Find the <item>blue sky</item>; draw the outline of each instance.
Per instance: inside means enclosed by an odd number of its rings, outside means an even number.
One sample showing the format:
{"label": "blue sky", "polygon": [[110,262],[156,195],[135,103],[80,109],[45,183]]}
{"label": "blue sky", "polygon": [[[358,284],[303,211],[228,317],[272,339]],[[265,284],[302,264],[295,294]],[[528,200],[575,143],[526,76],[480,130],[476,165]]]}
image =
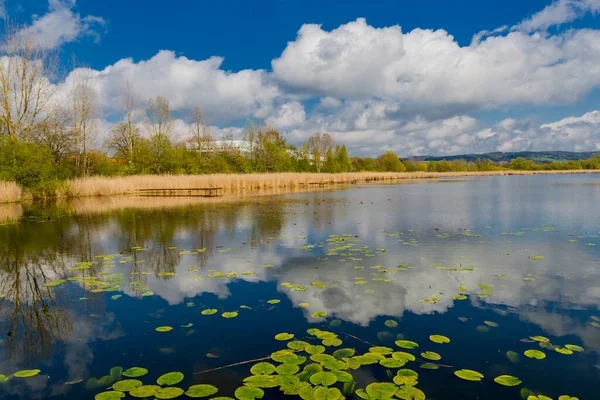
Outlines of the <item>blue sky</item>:
{"label": "blue sky", "polygon": [[[315,131],[330,132],[339,143],[346,143],[354,154],[375,155],[388,148],[405,155],[518,150],[600,150],[600,69],[600,0],[506,0],[356,1],[299,1],[289,0],[212,2],[173,0],[168,2],[96,0],[0,0],[4,14],[41,38],[39,46],[58,51],[66,67],[73,54],[93,78],[99,96],[98,129],[100,139],[123,114],[118,100],[128,80],[136,87],[138,115],[141,123],[146,99],[159,94],[168,98],[178,120],[179,139],[185,139],[187,116],[195,105],[202,107],[217,137],[227,128],[239,137],[248,118],[277,127],[291,143],[299,144]],[[73,79],[72,73],[56,83],[65,98]]]}

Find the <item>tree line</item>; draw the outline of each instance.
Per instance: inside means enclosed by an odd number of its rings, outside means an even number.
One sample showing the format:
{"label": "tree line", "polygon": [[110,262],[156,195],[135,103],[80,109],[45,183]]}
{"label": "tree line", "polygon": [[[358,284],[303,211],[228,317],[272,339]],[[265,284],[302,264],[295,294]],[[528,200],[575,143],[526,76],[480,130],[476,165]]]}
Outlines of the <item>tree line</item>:
{"label": "tree line", "polygon": [[[47,78],[58,74],[57,59],[54,54],[37,46],[32,38],[18,34],[19,30],[8,28],[1,47],[0,78],[0,180],[13,181],[34,193],[53,193],[60,180],[97,175],[116,176],[140,174],[208,174],[212,173],[301,172],[333,173],[357,171],[413,172],[486,171],[505,168],[520,169],[563,169],[600,168],[598,158],[566,163],[538,164],[522,159],[513,160],[507,165],[493,163],[489,160],[422,162],[402,161],[393,151],[387,151],[376,158],[350,157],[345,145],[336,143],[329,134],[318,132],[312,135],[299,147],[289,143],[281,133],[271,127],[248,122],[243,134],[244,149],[234,145],[232,131],[224,131],[216,149],[216,139],[200,107],[195,107],[187,117],[187,133],[176,130],[176,120],[167,98],[158,96],[145,100],[139,99],[132,82],[126,82],[118,102],[122,111],[121,121],[114,124],[101,147],[106,151],[97,148],[99,105],[99,95],[93,83],[91,70],[74,65],[62,92]],[[134,116],[145,102],[144,117]]]}

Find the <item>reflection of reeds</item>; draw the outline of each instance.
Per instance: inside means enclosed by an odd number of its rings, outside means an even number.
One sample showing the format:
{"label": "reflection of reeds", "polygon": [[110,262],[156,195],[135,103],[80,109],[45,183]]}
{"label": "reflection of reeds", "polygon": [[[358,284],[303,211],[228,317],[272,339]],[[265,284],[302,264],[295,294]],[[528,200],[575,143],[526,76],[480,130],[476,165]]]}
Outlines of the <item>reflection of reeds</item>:
{"label": "reflection of reeds", "polygon": [[22,192],[20,187],[14,182],[0,181],[0,203],[11,202],[16,202],[20,199]]}
{"label": "reflection of reeds", "polygon": [[23,213],[22,204],[0,204],[0,225],[8,223],[12,223],[17,222]]}
{"label": "reflection of reeds", "polygon": [[250,194],[277,188],[287,189],[313,187],[321,185],[369,182],[382,182],[403,179],[418,179],[448,177],[475,176],[516,175],[589,173],[600,172],[591,170],[555,171],[507,171],[465,172],[451,172],[443,173],[431,172],[391,173],[373,173],[369,172],[330,174],[304,173],[241,174],[189,175],[167,175],[163,176],[147,175],[109,178],[105,177],[88,177],[67,181],[56,195],[60,197],[76,197],[107,196],[133,193],[138,189],[167,189],[213,187],[222,187],[225,193]]}

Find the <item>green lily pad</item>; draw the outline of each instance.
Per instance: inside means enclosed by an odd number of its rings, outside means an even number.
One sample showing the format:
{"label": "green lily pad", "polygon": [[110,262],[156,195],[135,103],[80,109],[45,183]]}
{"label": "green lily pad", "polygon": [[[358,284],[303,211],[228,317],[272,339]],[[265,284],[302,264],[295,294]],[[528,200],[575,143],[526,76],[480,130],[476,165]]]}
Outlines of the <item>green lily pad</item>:
{"label": "green lily pad", "polygon": [[542,336],[530,336],[530,339],[539,342],[544,342],[546,343],[551,341],[547,338]]}
{"label": "green lily pad", "polygon": [[301,368],[297,365],[293,364],[281,364],[275,368],[275,372],[280,375],[295,375],[300,369]]}
{"label": "green lily pad", "polygon": [[405,400],[425,400],[426,398],[425,393],[419,389],[415,387],[403,386],[395,393],[396,397]]}
{"label": "green lily pad", "polygon": [[[11,379],[12,377],[13,376],[8,376],[1,374],[0,375],[0,383],[4,383]],[[68,381],[67,384],[69,384]]]}
{"label": "green lily pad", "polygon": [[328,313],[326,312],[321,311],[319,312],[315,312],[310,315],[314,318],[324,318],[328,316]]}
{"label": "green lily pad", "polygon": [[381,383],[376,382],[370,384],[365,388],[365,392],[372,398],[377,399],[384,399],[392,397],[396,392],[398,388],[397,388],[395,384],[388,382]]}
{"label": "green lily pad", "polygon": [[511,387],[520,385],[523,382],[517,378],[513,376],[507,375],[502,375],[495,378],[494,379],[495,382],[501,385]]}
{"label": "green lily pad", "polygon": [[287,347],[293,350],[304,350],[310,344],[304,341],[292,341],[287,343]]}
{"label": "green lily pad", "polygon": [[392,354],[393,350],[392,348],[381,346],[375,346],[370,348],[369,347],[369,352],[383,355],[387,355]]}
{"label": "green lily pad", "polygon": [[432,342],[440,344],[449,343],[450,343],[450,339],[448,337],[440,335],[433,335],[429,336],[429,338]]}
{"label": "green lily pad", "polygon": [[437,353],[429,351],[425,351],[427,352],[422,352],[421,355],[424,358],[429,359],[427,360],[437,361],[441,359],[441,356]]}
{"label": "green lily pad", "polygon": [[559,396],[558,400],[579,400],[578,398],[567,395],[563,395]]}
{"label": "green lily pad", "polygon": [[439,369],[439,366],[435,364],[429,363],[423,363],[419,365],[420,368],[430,370],[435,370]]}
{"label": "green lily pad", "polygon": [[354,381],[354,377],[349,373],[345,371],[335,370],[330,371],[335,374],[338,382],[346,383]]}
{"label": "green lily pad", "polygon": [[189,324],[181,325],[182,328],[189,328],[193,326],[193,323],[187,323]]}
{"label": "green lily pad", "polygon": [[180,372],[170,372],[160,376],[157,380],[157,384],[165,386],[171,386],[176,384],[180,382],[184,379],[184,374]]}
{"label": "green lily pad", "polygon": [[484,321],[484,325],[485,324],[488,326],[496,328],[499,327],[499,324],[492,321]]}
{"label": "green lily pad", "polygon": [[128,392],[142,386],[142,382],[138,380],[134,379],[127,379],[129,380],[125,380],[119,381],[113,384],[112,387],[115,391],[126,392]]}
{"label": "green lily pad", "polygon": [[565,347],[566,348],[573,351],[579,352],[583,352],[584,350],[584,348],[580,346],[576,345],[568,344],[566,344]]}
{"label": "green lily pad", "polygon": [[540,360],[546,358],[546,354],[538,350],[531,349],[524,352],[525,356],[526,356],[529,358],[537,359]]}
{"label": "green lily pad", "polygon": [[169,326],[161,326],[154,329],[158,332],[168,332],[173,330],[173,328]]}
{"label": "green lily pad", "polygon": [[38,375],[41,371],[38,369],[34,369],[30,370],[22,370],[14,373],[14,377],[20,378],[24,378],[31,377]]}
{"label": "green lily pad", "polygon": [[322,371],[324,372],[318,372],[312,375],[309,380],[313,385],[317,385],[330,386],[337,382],[337,377],[334,373],[330,372]]}
{"label": "green lily pad", "polygon": [[145,398],[154,396],[154,394],[162,387],[155,385],[144,385],[131,390],[129,393],[130,396],[138,398]]}
{"label": "green lily pad", "polygon": [[254,375],[269,375],[275,372],[275,366],[269,363],[265,362],[261,362],[256,364],[250,369],[250,372]]}
{"label": "green lily pad", "polygon": [[300,308],[301,307],[304,308],[308,308],[310,307],[310,303],[303,302],[298,304]]}
{"label": "green lily pad", "polygon": [[140,377],[145,375],[148,374],[148,370],[145,368],[137,367],[133,367],[123,371],[123,375],[131,378]]}
{"label": "green lily pad", "polygon": [[406,363],[407,362],[404,360],[389,359],[387,358],[378,362],[380,365],[386,368],[399,368],[403,367]]}
{"label": "green lily pad", "polygon": [[344,398],[342,394],[339,389],[335,388],[316,387],[312,394],[314,400],[336,400]]}
{"label": "green lily pad", "polygon": [[237,388],[234,394],[237,399],[242,400],[249,400],[260,399],[264,396],[264,392],[262,389],[255,387],[243,386],[238,388]]}
{"label": "green lily pad", "polygon": [[275,334],[275,339],[281,341],[286,341],[291,339],[294,338],[294,334],[286,333],[280,333],[276,335]]}
{"label": "green lily pad", "polygon": [[458,377],[464,380],[477,382],[484,378],[484,375],[476,371],[467,369],[460,369],[462,370],[455,371],[454,374]]}
{"label": "green lily pad", "polygon": [[398,370],[396,375],[393,379],[394,383],[400,386],[404,385],[407,386],[415,386],[418,382],[418,373],[410,369],[402,369]]}
{"label": "green lily pad", "polygon": [[454,295],[452,298],[455,300],[466,300],[467,298],[467,296],[460,294],[458,295]]}
{"label": "green lily pad", "polygon": [[325,352],[325,347],[320,345],[310,345],[306,347],[305,350],[307,353],[312,355],[316,354],[320,354],[324,352]]}
{"label": "green lily pad", "polygon": [[517,353],[513,351],[507,351],[506,355],[509,360],[515,364],[518,364],[520,361],[520,355]]}
{"label": "green lily pad", "polygon": [[121,378],[122,376],[123,368],[119,366],[114,366],[116,367],[111,368],[109,372],[109,374],[113,380],[117,380]]}
{"label": "green lily pad", "polygon": [[189,387],[187,391],[185,392],[186,396],[194,398],[208,397],[218,392],[218,388],[212,385],[208,384],[200,384],[194,385]]}
{"label": "green lily pad", "polygon": [[202,315],[211,315],[217,313],[218,310],[216,309],[206,309],[201,312]]}
{"label": "green lily pad", "polygon": [[337,327],[341,326],[342,322],[341,320],[337,319],[333,320],[332,320],[329,325],[331,327]]}
{"label": "green lily pad", "polygon": [[407,340],[398,340],[394,343],[399,347],[407,349],[414,349],[419,347],[419,345],[415,342]]}
{"label": "green lily pad", "polygon": [[270,304],[277,304],[281,302],[281,300],[277,299],[271,299],[273,300],[268,300],[267,303]]}
{"label": "green lily pad", "polygon": [[162,399],[160,400],[171,399],[176,398],[180,396],[184,393],[184,390],[180,388],[174,387],[168,387],[166,388],[160,388],[154,395],[156,399]]}
{"label": "green lily pad", "polygon": [[340,359],[354,356],[355,352],[355,350],[350,348],[342,348],[344,349],[339,349],[333,352],[333,356],[336,358]]}
{"label": "green lily pad", "polygon": [[406,362],[411,361],[415,361],[416,360],[415,356],[409,353],[400,351],[398,351],[392,353],[392,358],[400,361],[404,361]]}
{"label": "green lily pad", "polygon": [[224,312],[223,314],[222,312],[222,317],[227,319],[234,318],[238,316],[238,313],[236,312]]}
{"label": "green lily pad", "polygon": [[274,375],[254,375],[244,379],[243,382],[248,386],[252,387],[267,388],[271,388],[279,386],[278,377]]}
{"label": "green lily pad", "polygon": [[125,393],[117,391],[107,391],[95,395],[94,399],[97,400],[117,400],[122,398],[125,397]]}
{"label": "green lily pad", "polygon": [[554,350],[560,354],[569,355],[573,354],[573,351],[567,348],[555,347]]}
{"label": "green lily pad", "polygon": [[155,294],[151,291],[147,291],[141,294],[142,297],[149,297]]}
{"label": "green lily pad", "polygon": [[398,327],[398,322],[397,322],[393,320],[386,320],[384,323],[386,327],[390,328],[394,328]]}

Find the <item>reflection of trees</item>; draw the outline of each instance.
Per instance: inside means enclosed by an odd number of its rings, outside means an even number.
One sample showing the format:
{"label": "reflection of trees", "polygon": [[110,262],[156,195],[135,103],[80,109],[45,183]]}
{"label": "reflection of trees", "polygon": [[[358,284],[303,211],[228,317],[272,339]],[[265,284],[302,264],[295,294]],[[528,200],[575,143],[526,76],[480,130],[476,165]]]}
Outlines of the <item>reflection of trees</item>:
{"label": "reflection of trees", "polygon": [[[54,235],[47,235],[39,231],[31,233],[27,227],[20,225],[13,225],[0,230],[0,293],[5,296],[0,300],[0,327],[6,339],[7,354],[10,359],[19,358],[27,363],[48,357],[54,343],[63,338],[71,331],[72,327],[69,317],[65,310],[68,301],[66,296],[54,295],[59,292],[43,285],[58,277],[64,268],[64,257],[45,241],[60,240]],[[38,248],[39,242],[49,245],[45,248]],[[42,228],[40,223],[36,228],[42,231],[47,231],[46,227]]]}

